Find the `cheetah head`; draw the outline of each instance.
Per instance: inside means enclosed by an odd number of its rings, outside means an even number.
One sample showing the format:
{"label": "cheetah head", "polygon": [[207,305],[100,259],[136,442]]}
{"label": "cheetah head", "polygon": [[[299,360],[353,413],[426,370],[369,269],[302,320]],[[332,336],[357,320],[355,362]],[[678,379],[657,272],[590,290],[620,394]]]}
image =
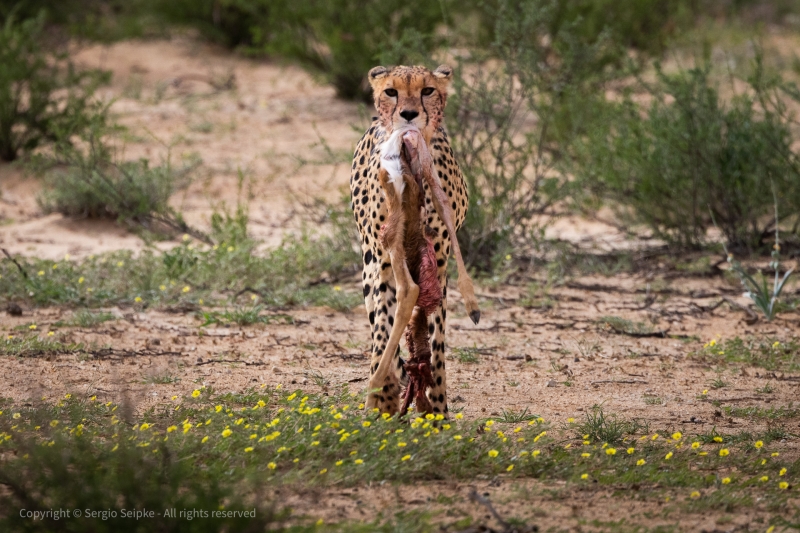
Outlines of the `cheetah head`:
{"label": "cheetah head", "polygon": [[448,86],[452,77],[452,69],[446,65],[442,65],[433,71],[421,66],[397,66],[390,69],[382,66],[375,67],[369,71],[368,77],[373,90],[375,104],[382,125],[389,133],[396,127],[410,123],[415,124],[428,142],[441,123],[446,102]]}

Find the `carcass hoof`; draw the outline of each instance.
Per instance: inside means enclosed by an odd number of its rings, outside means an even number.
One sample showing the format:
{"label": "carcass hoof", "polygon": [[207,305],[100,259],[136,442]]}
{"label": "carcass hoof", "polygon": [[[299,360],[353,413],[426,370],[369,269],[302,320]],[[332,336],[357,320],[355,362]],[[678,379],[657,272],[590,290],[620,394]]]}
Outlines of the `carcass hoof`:
{"label": "carcass hoof", "polygon": [[469,315],[474,324],[478,325],[481,315],[481,314],[480,310],[473,310]]}

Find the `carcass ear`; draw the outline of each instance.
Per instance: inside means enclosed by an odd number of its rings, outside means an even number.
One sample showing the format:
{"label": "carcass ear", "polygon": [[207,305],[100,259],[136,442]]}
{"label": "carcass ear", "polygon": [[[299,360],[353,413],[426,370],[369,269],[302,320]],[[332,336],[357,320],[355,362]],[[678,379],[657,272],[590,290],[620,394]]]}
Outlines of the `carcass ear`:
{"label": "carcass ear", "polygon": [[369,71],[368,76],[369,82],[373,89],[374,90],[379,82],[388,75],[389,71],[386,67],[380,66],[376,66]]}
{"label": "carcass ear", "polygon": [[449,82],[452,78],[452,74],[453,72],[451,67],[447,65],[441,65],[433,71],[434,76],[439,80]]}

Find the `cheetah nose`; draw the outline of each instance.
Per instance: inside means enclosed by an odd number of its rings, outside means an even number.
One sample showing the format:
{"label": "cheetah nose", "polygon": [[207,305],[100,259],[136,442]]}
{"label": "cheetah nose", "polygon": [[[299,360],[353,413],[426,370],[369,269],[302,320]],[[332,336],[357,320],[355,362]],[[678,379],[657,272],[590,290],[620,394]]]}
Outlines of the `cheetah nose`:
{"label": "cheetah nose", "polygon": [[419,115],[419,111],[409,110],[405,110],[401,112],[400,111],[400,116],[409,122],[415,118]]}

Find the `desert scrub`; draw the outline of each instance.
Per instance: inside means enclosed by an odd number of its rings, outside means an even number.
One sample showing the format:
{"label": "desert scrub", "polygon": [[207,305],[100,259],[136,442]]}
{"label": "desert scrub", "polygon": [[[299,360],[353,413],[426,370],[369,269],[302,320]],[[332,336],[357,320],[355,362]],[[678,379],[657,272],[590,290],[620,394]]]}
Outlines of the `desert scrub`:
{"label": "desert scrub", "polygon": [[108,74],[93,70],[79,71],[68,59],[66,53],[49,52],[40,44],[44,37],[44,11],[38,17],[19,20],[15,17],[13,13],[6,17],[0,31],[0,160],[11,161],[44,145],[58,141],[64,142],[87,128],[92,121],[105,120],[106,106],[93,96],[98,86],[108,80]]}
{"label": "desert scrub", "polygon": [[104,121],[95,121],[82,137],[84,147],[77,148],[68,143],[58,143],[52,157],[47,156],[39,157],[33,167],[34,171],[43,175],[45,187],[37,199],[40,206],[46,213],[57,212],[69,217],[82,218],[109,218],[130,226],[135,225],[155,234],[164,233],[189,232],[204,240],[208,238],[192,229],[183,220],[181,214],[169,205],[169,199],[177,191],[189,185],[191,172],[201,163],[198,158],[185,159],[181,168],[173,168],[169,157],[160,165],[152,166],[148,160],[120,161],[106,141],[109,131]]}
{"label": "desert scrub", "polygon": [[[118,498],[148,506],[190,505],[193,500],[216,507],[223,496],[231,509],[252,505],[249,499],[269,487],[280,486],[282,491],[304,490],[307,486],[337,487],[387,481],[412,484],[427,480],[469,480],[477,477],[557,479],[590,487],[598,484],[616,487],[651,486],[661,502],[665,493],[687,503],[695,498],[735,498],[742,507],[752,507],[757,496],[771,513],[780,513],[794,492],[800,467],[768,440],[757,435],[734,443],[725,435],[689,437],[680,433],[633,435],[615,445],[588,437],[568,438],[542,419],[466,420],[459,414],[446,421],[441,415],[411,416],[405,421],[364,411],[357,394],[344,387],[326,396],[263,386],[238,393],[220,394],[209,388],[198,388],[128,420],[122,414],[133,409],[90,397],[68,395],[64,399],[21,405],[0,403],[0,480],[18,490],[2,492],[3,509],[18,509],[23,498],[42,504],[54,497],[83,506],[113,507]],[[3,517],[8,525],[19,518],[14,514]],[[149,498],[164,498],[155,504]]]}
{"label": "desert scrub", "polygon": [[276,55],[298,62],[332,85],[341,98],[371,101],[371,91],[366,81],[366,73],[380,61],[392,64],[414,63],[416,50],[432,51],[438,41],[433,34],[436,27],[445,23],[445,12],[457,4],[450,0],[439,2],[403,2],[399,0],[370,0],[359,2],[343,0],[239,0],[221,3],[213,0],[156,0],[150,3],[165,21],[196,27],[207,37],[231,47],[236,47],[250,54]]}
{"label": "desert scrub", "polygon": [[760,367],[768,370],[787,371],[792,372],[800,369],[800,344],[794,339],[784,341],[751,337],[744,338],[737,337],[719,341],[713,339],[704,344],[703,348],[692,353],[692,357],[701,358],[713,364],[726,363],[743,363],[750,366]]}
{"label": "desert scrub", "polygon": [[64,342],[52,332],[42,335],[34,333],[15,333],[17,332],[0,337],[0,355],[20,357],[38,357],[81,352],[86,349],[83,344],[69,343]]}
{"label": "desert scrub", "polygon": [[290,236],[277,248],[260,252],[258,242],[246,236],[246,230],[219,229],[211,233],[213,238],[234,237],[211,246],[192,240],[187,234],[180,244],[164,252],[148,248],[137,254],[125,250],[91,257],[78,261],[67,257],[58,261],[20,257],[0,259],[0,302],[20,301],[36,305],[64,305],[80,307],[177,305],[193,310],[199,306],[234,301],[239,297],[257,296],[258,302],[269,307],[324,305],[340,310],[349,310],[362,302],[361,295],[335,285],[319,282],[324,274],[352,273],[358,263],[357,254],[351,250],[342,250],[331,247],[325,237],[314,239],[307,235]]}
{"label": "desert scrub", "polygon": [[727,244],[733,251],[761,249],[774,231],[775,220],[770,217],[773,205],[773,187],[778,193],[778,206],[787,223],[797,218],[800,195],[800,159],[791,146],[795,141],[794,120],[787,104],[798,97],[792,86],[765,71],[759,54],[747,82],[747,91],[736,93],[730,101],[723,100],[717,83],[713,80],[710,63],[668,75],[657,65],[655,83],[641,83],[637,90],[651,99],[649,106],[639,106],[628,92],[620,103],[607,107],[606,127],[591,128],[576,159],[575,172],[588,191],[609,202],[624,222],[646,225],[655,235],[678,247],[696,248],[708,243],[707,232],[715,220]]}
{"label": "desert scrub", "polygon": [[466,219],[458,235],[465,261],[478,271],[493,272],[512,250],[518,254],[532,254],[534,246],[542,237],[541,215],[552,213],[554,205],[568,196],[570,183],[561,162],[571,143],[591,123],[606,82],[618,72],[613,66],[622,51],[606,32],[585,40],[579,36],[578,20],[561,20],[557,1],[545,0],[523,2],[502,0],[483,5],[485,19],[493,21],[491,44],[485,49],[476,49],[459,56],[446,115],[446,122],[453,150],[468,187],[469,203]]}
{"label": "desert scrub", "polygon": [[769,266],[774,272],[772,287],[770,287],[766,276],[760,271],[758,273],[760,280],[758,281],[746,271],[745,267],[728,251],[727,247],[723,245],[730,268],[736,275],[745,289],[745,293],[754,303],[756,308],[760,310],[765,318],[769,321],[773,320],[779,308],[779,299],[786,284],[794,270],[793,268],[787,269],[781,278],[781,266],[780,251],[781,251],[779,227],[778,197],[773,189],[775,209],[774,242]]}
{"label": "desert scrub", "polygon": [[102,311],[94,312],[87,309],[81,309],[76,311],[66,320],[60,320],[54,323],[52,327],[73,327],[90,328],[108,321],[116,320],[118,317],[111,313]]}
{"label": "desert scrub", "polygon": [[[351,309],[362,301],[360,294],[334,284],[335,279],[353,274],[360,264],[359,255],[350,242],[352,225],[345,226],[338,215],[329,213],[327,219],[333,230],[327,235],[312,236],[306,232],[288,235],[278,247],[262,250],[262,243],[250,237],[247,230],[248,213],[244,204],[240,203],[233,213],[222,207],[212,215],[210,232],[199,236],[210,243],[198,242],[185,233],[172,249],[162,251],[149,247],[138,253],[120,251],[90,257],[77,261],[67,256],[58,261],[19,257],[0,257],[0,302],[22,301],[37,305],[63,305],[92,308],[116,305],[146,307],[156,305],[175,305],[185,310],[197,310],[199,306],[237,303],[238,298],[245,298],[252,303],[269,307],[324,305],[342,311]],[[212,323],[225,315],[210,313]],[[248,321],[246,312],[237,321]]]}
{"label": "desert scrub", "polygon": [[[202,321],[201,328],[212,324],[227,325],[234,323],[241,326],[247,326],[255,324],[265,324],[278,323],[293,324],[293,319],[290,315],[282,314],[263,314],[265,307],[260,304],[256,304],[250,307],[238,307],[232,310],[216,311],[199,311],[198,318]],[[252,299],[256,299],[255,294]]]}

